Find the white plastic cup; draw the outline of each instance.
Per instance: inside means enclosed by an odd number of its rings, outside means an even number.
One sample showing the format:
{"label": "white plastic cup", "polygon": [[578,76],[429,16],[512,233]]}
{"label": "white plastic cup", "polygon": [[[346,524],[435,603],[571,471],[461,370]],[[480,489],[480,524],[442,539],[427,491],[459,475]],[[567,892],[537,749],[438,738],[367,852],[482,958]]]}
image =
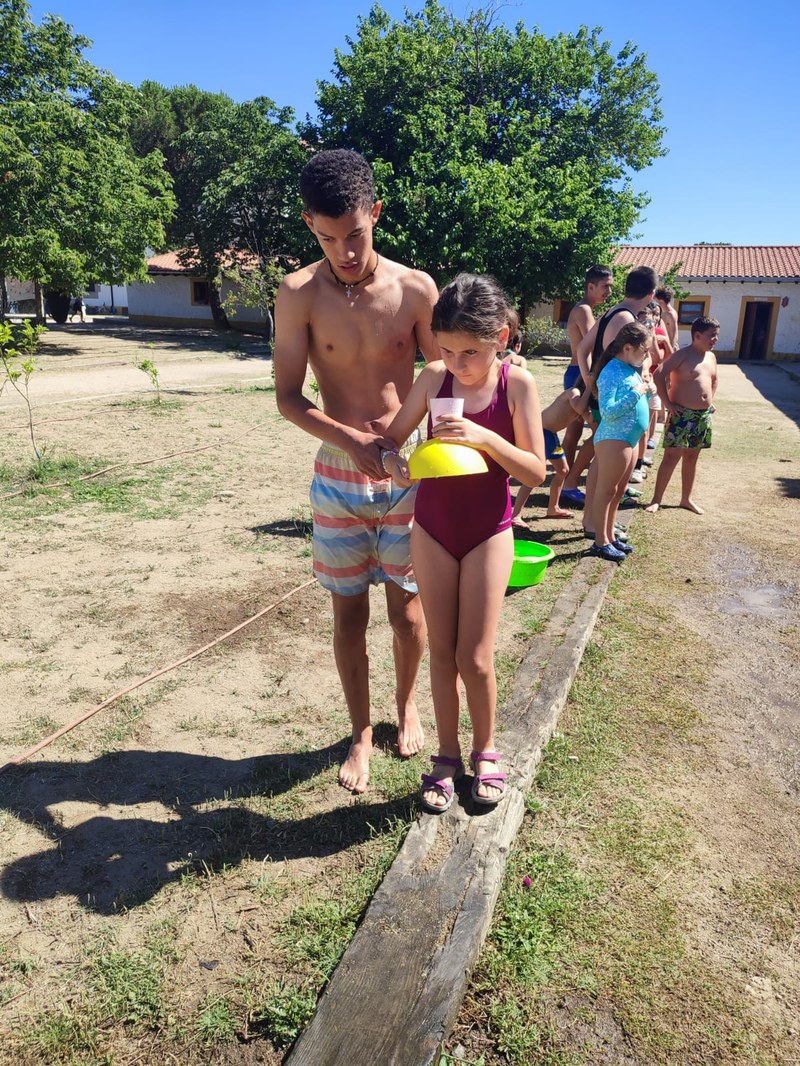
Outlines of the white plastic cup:
{"label": "white plastic cup", "polygon": [[463,412],[464,402],[463,398],[442,398],[439,397],[430,399],[430,410],[432,422],[435,425],[440,418],[447,416],[459,417],[463,416]]}

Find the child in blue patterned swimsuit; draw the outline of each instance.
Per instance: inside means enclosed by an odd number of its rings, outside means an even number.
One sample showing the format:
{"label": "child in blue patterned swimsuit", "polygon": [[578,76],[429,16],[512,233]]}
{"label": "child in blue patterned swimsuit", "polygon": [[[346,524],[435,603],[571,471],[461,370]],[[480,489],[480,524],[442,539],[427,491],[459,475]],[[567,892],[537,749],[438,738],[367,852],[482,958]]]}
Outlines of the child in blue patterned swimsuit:
{"label": "child in blue patterned swimsuit", "polygon": [[637,446],[650,421],[647,391],[640,372],[653,336],[642,324],[635,322],[624,325],[603,354],[592,374],[592,380],[599,396],[600,424],[594,435],[597,476],[593,504],[593,524],[595,532],[595,541],[588,554],[619,563],[633,550],[632,546],[615,538],[614,527],[618,508],[636,460]]}

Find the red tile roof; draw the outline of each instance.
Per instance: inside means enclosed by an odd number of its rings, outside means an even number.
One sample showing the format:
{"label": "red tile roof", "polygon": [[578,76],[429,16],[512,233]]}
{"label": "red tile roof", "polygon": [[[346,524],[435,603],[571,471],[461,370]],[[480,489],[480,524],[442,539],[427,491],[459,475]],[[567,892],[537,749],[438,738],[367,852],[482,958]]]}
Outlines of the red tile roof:
{"label": "red tile roof", "polygon": [[[191,258],[193,253],[191,249],[180,250],[156,255],[147,259],[147,269],[149,274],[173,274],[196,275],[203,274],[198,262]],[[226,254],[225,267],[229,267],[236,263],[243,267],[254,266],[258,264],[258,258],[247,253],[230,250]]]}
{"label": "red tile roof", "polygon": [[682,262],[678,276],[683,279],[800,279],[800,246],[745,246],[723,245],[693,245],[689,246],[618,246],[614,262],[620,265],[650,266],[662,275],[677,263]]}

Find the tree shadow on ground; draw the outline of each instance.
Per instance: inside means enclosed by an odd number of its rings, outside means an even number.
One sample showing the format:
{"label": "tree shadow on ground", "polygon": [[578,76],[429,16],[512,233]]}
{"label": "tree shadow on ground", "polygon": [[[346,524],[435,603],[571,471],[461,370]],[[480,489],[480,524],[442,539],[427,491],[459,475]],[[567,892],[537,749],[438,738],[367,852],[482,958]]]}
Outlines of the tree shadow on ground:
{"label": "tree shadow on ground", "polygon": [[789,499],[800,499],[800,478],[789,478],[781,477],[775,479],[783,496]]}
{"label": "tree shadow on ground", "polygon": [[[272,799],[320,773],[345,756],[349,738],[320,750],[233,760],[176,752],[131,751],[111,753],[86,763],[42,763],[11,768],[0,780],[0,803],[17,818],[42,832],[52,844],[7,864],[0,879],[0,889],[9,900],[32,902],[70,895],[88,910],[107,915],[148,902],[164,886],[192,872],[230,868],[245,859],[278,860],[327,856],[369,839],[411,813],[411,797],[389,802],[345,802],[337,809],[296,818],[286,817],[279,802],[275,816],[235,802],[240,798]],[[124,807],[131,811],[98,814],[65,829],[56,806],[65,803],[91,804],[99,808]],[[144,817],[138,808],[155,802],[164,809],[160,819]],[[226,805],[207,809],[209,804],[221,801]]]}
{"label": "tree shadow on ground", "polygon": [[[39,350],[40,355],[60,357],[87,353],[82,340],[87,337],[102,336],[114,340],[139,345],[155,345],[164,350],[178,350],[188,352],[202,352],[217,351],[236,359],[271,360],[271,351],[263,336],[236,331],[222,332],[207,328],[189,329],[177,327],[173,328],[120,321],[110,323],[96,322],[85,324],[47,324],[47,333],[43,334]],[[48,344],[48,334],[59,334],[58,345]],[[75,346],[64,343],[64,335],[74,335],[76,339]]]}
{"label": "tree shadow on ground", "polygon": [[737,365],[744,376],[749,380],[765,399],[800,426],[800,368],[785,370],[773,364],[741,362]]}

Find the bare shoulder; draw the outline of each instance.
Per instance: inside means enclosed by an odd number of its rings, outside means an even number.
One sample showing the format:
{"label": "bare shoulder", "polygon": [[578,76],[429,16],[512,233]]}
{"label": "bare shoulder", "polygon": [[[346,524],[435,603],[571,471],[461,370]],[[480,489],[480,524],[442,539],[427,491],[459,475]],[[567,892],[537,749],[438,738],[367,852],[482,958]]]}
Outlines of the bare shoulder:
{"label": "bare shoulder", "polygon": [[526,393],[533,393],[538,394],[534,378],[528,370],[520,366],[509,363],[507,383],[508,388],[512,396],[520,396]]}
{"label": "bare shoulder", "polygon": [[300,295],[309,296],[314,290],[317,273],[324,260],[320,260],[285,275],[282,280],[277,295],[291,298]]}
{"label": "bare shoulder", "polygon": [[427,301],[433,300],[434,303],[438,296],[438,292],[434,280],[426,273],[380,256],[380,264],[384,275],[401,285],[404,291]]}
{"label": "bare shoulder", "polygon": [[579,328],[582,336],[591,329],[595,322],[595,319],[592,311],[588,304],[580,302],[573,307],[568,317],[567,324],[568,330],[571,326]]}
{"label": "bare shoulder", "polygon": [[662,365],[663,372],[670,372],[678,370],[693,352],[691,345],[678,349],[665,359]]}

